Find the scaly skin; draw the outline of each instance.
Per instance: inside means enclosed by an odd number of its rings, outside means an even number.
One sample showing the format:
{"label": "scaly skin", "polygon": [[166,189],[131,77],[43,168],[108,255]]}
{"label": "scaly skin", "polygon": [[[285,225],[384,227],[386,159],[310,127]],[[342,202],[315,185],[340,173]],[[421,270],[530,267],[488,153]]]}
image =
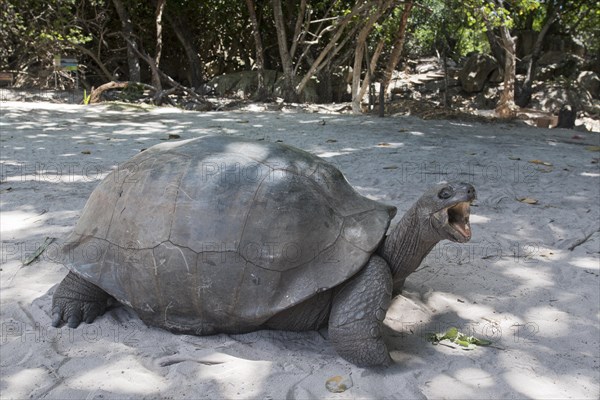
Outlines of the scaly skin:
{"label": "scaly skin", "polygon": [[52,304],[52,325],[56,327],[60,326],[64,320],[70,328],[75,328],[83,321],[87,323],[93,322],[95,318],[101,315],[107,310],[109,300],[113,298],[103,290],[81,278],[70,271],[57,288],[54,294]]}
{"label": "scaly skin", "polygon": [[378,256],[372,256],[368,263],[357,275],[337,289],[332,304],[329,322],[329,335],[335,349],[343,358],[359,366],[389,365],[392,361],[382,337],[382,325],[392,297],[392,280],[390,268],[385,260]]}

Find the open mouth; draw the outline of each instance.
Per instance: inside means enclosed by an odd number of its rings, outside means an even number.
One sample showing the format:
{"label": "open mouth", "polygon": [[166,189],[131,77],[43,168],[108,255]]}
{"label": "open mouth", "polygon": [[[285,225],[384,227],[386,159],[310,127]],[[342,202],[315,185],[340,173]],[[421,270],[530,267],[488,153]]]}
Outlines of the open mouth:
{"label": "open mouth", "polygon": [[461,202],[447,209],[448,221],[449,226],[459,235],[458,239],[462,241],[466,241],[470,240],[471,236],[471,232],[469,220],[470,214],[470,202],[466,201],[465,202]]}

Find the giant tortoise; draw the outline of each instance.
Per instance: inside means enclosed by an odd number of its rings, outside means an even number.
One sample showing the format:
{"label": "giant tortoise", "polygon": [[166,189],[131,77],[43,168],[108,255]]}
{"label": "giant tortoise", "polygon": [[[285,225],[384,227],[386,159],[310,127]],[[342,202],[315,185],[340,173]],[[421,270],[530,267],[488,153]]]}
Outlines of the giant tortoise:
{"label": "giant tortoise", "polygon": [[60,326],[64,320],[73,329],[83,321],[90,323],[115,300],[134,309],[145,323],[179,333],[195,334],[240,333],[264,329],[303,331],[328,327],[333,348],[345,359],[360,366],[384,365],[392,362],[380,331],[393,294],[400,292],[407,276],[414,271],[437,242],[446,239],[459,243],[470,240],[469,209],[476,192],[469,183],[441,183],[426,191],[390,232],[385,235],[397,208],[365,198],[352,188],[339,170],[319,157],[286,145],[224,136],[209,136],[188,140],[154,145],[109,174],[92,193],[74,230],[64,245],[64,263],[70,271],[54,292],[52,308],[53,326]]}

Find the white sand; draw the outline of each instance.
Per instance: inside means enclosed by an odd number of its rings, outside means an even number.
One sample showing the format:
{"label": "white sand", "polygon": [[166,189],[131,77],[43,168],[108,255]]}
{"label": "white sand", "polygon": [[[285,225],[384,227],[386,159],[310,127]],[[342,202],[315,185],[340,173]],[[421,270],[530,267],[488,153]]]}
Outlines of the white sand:
{"label": "white sand", "polygon": [[[504,398],[598,398],[600,389],[600,297],[600,172],[597,153],[588,146],[599,146],[600,134],[530,128],[513,124],[482,124],[422,120],[408,117],[378,118],[305,113],[255,112],[194,113],[167,108],[143,111],[104,105],[90,107],[41,103],[20,103],[0,102],[2,176],[1,193],[1,398],[93,399],[132,398],[278,398],[457,399]],[[339,358],[321,332],[295,333],[264,331],[249,334],[200,337],[177,335],[144,325],[128,308],[115,308],[90,325],[74,330],[52,328],[49,314],[53,288],[66,275],[66,268],[52,261],[53,245],[36,262],[24,267],[21,263],[49,237],[62,238],[72,229],[91,191],[103,176],[135,154],[175,133],[183,139],[212,133],[282,141],[321,155],[337,165],[362,194],[397,206],[401,215],[427,186],[443,179],[468,181],[477,187],[479,198],[472,210],[473,241],[464,245],[445,243],[438,245],[419,270],[409,278],[404,296],[395,298],[386,319],[386,337],[396,364],[388,369],[360,369]],[[443,331],[451,326],[493,341],[494,346],[467,351],[428,343],[423,337],[429,331]],[[352,387],[340,394],[328,392],[324,383],[337,374],[352,382]],[[535,206],[518,201],[525,197],[539,200]],[[535,159],[552,165],[534,164]]]}

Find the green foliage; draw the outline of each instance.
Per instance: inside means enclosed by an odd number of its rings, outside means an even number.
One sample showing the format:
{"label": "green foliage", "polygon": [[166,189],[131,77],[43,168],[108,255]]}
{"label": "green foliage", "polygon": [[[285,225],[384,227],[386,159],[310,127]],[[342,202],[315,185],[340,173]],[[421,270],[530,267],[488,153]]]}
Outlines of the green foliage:
{"label": "green foliage", "polygon": [[407,44],[410,54],[415,57],[431,55],[442,52],[445,48],[448,56],[458,59],[472,52],[488,52],[490,48],[484,33],[485,27],[482,20],[478,17],[478,13],[474,4],[469,7],[465,7],[464,2],[455,0],[448,1],[442,0],[424,0],[421,7],[415,8],[411,17],[410,38]]}
{"label": "green foliage", "polygon": [[54,55],[58,54],[67,55],[75,52],[74,45],[84,45],[92,41],[92,37],[73,21],[77,2],[73,0],[50,0],[46,1],[32,0],[4,0],[0,6],[0,69],[23,71],[35,73],[40,69],[48,70],[53,62]]}
{"label": "green foliage", "polygon": [[427,336],[427,340],[435,344],[445,340],[458,345],[466,349],[472,349],[476,346],[488,346],[493,343],[489,340],[477,338],[473,336],[467,335],[461,332],[455,327],[452,327],[444,333],[437,333],[431,334]]}
{"label": "green foliage", "polygon": [[90,104],[91,94],[92,93],[88,94],[87,95],[87,91],[88,90],[84,89],[83,98],[83,103],[84,105],[88,105]]}
{"label": "green foliage", "polygon": [[[104,81],[107,75],[114,74],[125,80],[128,75],[127,44],[122,33],[122,26],[112,0],[3,0],[0,4],[0,70],[24,71],[31,76],[52,70],[53,55],[76,56],[81,62],[83,71]],[[519,30],[540,31],[548,18],[558,11],[560,15],[549,33],[571,35],[585,43],[589,54],[600,54],[600,2],[584,0],[418,0],[411,12],[404,50],[412,57],[444,54],[457,60],[471,52],[489,52],[490,48],[486,34],[487,29],[495,30],[501,25],[509,27],[515,36]],[[255,47],[245,2],[222,0],[167,0],[163,22],[163,53],[160,68],[183,85],[189,77],[189,67],[182,45],[171,25],[176,24],[189,40],[203,69],[201,74],[206,80],[219,74],[254,68]],[[322,50],[335,30],[336,16],[340,22],[358,2],[349,0],[307,1],[306,15],[313,23],[303,25],[310,32],[299,41],[295,61],[299,62],[298,71],[305,71]],[[141,51],[153,55],[156,43],[154,3],[143,0],[122,0],[133,24],[135,40]],[[265,69],[282,70],[271,0],[254,0],[265,56]],[[399,3],[384,14],[371,32],[368,42],[370,51],[383,39],[387,45],[383,54],[388,54],[404,7]],[[302,0],[287,0],[282,2],[289,44],[299,39],[293,35]],[[351,38],[330,62],[332,66],[350,64],[355,43]],[[365,19],[365,14],[353,18],[349,28],[360,27]],[[148,80],[150,74],[147,65],[142,61],[142,80]],[[320,25],[334,25],[319,37],[315,35]],[[370,1],[371,13],[384,2]],[[97,67],[98,61],[103,64],[103,72]]]}
{"label": "green foliage", "polygon": [[553,7],[557,8],[562,7],[561,20],[565,33],[574,36],[579,37],[586,46],[589,54],[600,54],[600,1],[579,0],[571,1],[554,1],[558,4]]}
{"label": "green foliage", "polygon": [[126,87],[120,91],[119,98],[121,101],[128,102],[133,102],[139,100],[143,95],[144,89],[142,85],[134,84],[130,84]]}

